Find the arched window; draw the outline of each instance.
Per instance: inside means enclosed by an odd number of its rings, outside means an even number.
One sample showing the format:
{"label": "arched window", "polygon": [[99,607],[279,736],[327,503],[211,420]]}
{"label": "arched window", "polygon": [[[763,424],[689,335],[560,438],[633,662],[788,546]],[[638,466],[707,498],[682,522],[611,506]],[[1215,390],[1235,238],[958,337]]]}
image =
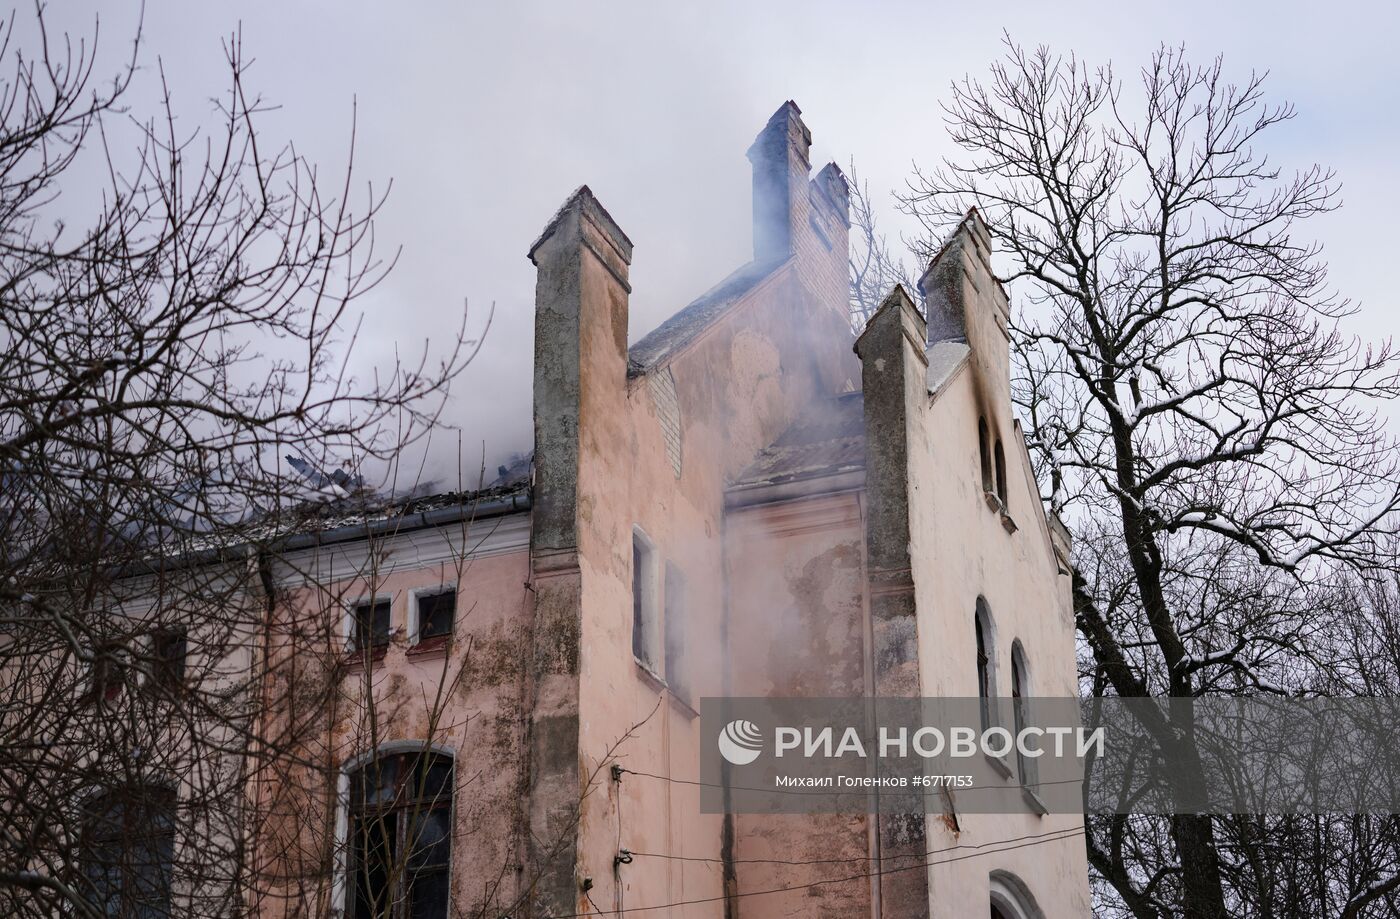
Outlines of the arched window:
{"label": "arched window", "polygon": [[1044,919],[1044,914],[1037,904],[1029,889],[1020,878],[1008,872],[999,869],[991,871],[989,877],[990,899],[990,919]]}
{"label": "arched window", "polygon": [[447,916],[453,791],[453,763],[451,755],[418,751],[378,755],[350,775],[348,837],[348,919],[443,919]]}
{"label": "arched window", "polygon": [[[1019,737],[1021,733],[1029,724],[1026,699],[1030,696],[1030,685],[1028,676],[1024,648],[1018,640],[1013,643],[1011,661],[1012,673],[1012,705],[1015,735]],[[1018,744],[1016,753],[1019,779],[1023,786],[1034,786],[1036,782],[1036,760],[1023,755]]]}
{"label": "arched window", "polygon": [[1008,504],[1005,455],[1002,444],[999,438],[995,441],[994,454],[996,490],[997,495],[1001,500],[1004,506]]}
{"label": "arched window", "polygon": [[979,448],[982,487],[985,494],[993,491],[994,486],[990,446],[990,440],[988,427],[985,417],[980,417],[978,426]]}
{"label": "arched window", "polygon": [[171,897],[176,825],[176,793],[166,786],[136,784],[108,790],[86,801],[80,847],[86,898],[97,916],[129,919],[166,919],[172,915]]}
{"label": "arched window", "polygon": [[977,688],[980,704],[981,725],[984,730],[995,725],[994,708],[995,691],[994,646],[994,639],[989,608],[984,598],[980,597],[976,601],[975,622],[977,681]]}

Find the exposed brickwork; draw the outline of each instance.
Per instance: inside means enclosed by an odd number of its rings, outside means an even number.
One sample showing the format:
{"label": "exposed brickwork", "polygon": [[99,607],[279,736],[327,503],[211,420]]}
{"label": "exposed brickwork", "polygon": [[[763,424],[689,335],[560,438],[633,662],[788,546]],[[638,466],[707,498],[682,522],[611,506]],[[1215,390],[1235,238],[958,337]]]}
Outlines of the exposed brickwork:
{"label": "exposed brickwork", "polygon": [[649,376],[649,386],[668,456],[677,478],[682,475],[683,451],[681,415],[675,385],[674,377],[669,367]]}

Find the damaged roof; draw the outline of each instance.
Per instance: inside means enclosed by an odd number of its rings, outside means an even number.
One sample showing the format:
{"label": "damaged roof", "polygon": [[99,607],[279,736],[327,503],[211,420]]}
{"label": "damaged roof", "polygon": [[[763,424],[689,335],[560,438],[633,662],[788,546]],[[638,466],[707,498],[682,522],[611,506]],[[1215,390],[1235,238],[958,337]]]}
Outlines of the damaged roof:
{"label": "damaged roof", "polygon": [[786,257],[751,262],[739,268],[718,284],[675,314],[629,348],[628,377],[633,378],[644,374],[692,341],[721,315],[786,261]]}
{"label": "damaged roof", "polygon": [[865,461],[863,395],[857,391],[818,401],[809,405],[792,425],[772,444],[759,452],[752,463],[736,477],[729,489],[734,490],[763,486],[863,469]]}
{"label": "damaged roof", "polygon": [[[759,452],[749,465],[727,487],[731,495],[786,483],[863,470],[865,465],[865,426],[863,393],[856,391],[816,401],[805,408],[794,423],[773,443]],[[936,342],[926,350],[928,361],[927,389],[935,399],[967,361],[971,352],[966,342]]]}

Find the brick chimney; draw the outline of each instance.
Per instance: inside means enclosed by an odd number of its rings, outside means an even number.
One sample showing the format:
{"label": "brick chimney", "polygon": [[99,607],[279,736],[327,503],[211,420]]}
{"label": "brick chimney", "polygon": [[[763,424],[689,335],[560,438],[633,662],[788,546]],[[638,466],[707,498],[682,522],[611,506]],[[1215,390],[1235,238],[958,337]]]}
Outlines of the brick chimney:
{"label": "brick chimney", "polygon": [[753,238],[754,260],[759,262],[785,258],[793,252],[796,234],[801,232],[807,219],[810,132],[801,119],[801,110],[789,99],[772,115],[746,154],[753,167]]}

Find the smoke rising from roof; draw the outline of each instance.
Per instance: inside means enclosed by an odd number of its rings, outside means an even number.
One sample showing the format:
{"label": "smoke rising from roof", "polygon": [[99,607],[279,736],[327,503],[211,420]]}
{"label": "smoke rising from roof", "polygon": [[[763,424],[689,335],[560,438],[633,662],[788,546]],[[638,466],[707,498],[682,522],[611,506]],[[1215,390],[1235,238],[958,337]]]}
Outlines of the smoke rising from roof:
{"label": "smoke rising from roof", "polygon": [[[569,190],[588,182],[635,243],[630,335],[633,342],[751,257],[750,168],[743,153],[778,101],[799,99],[815,135],[812,163],[855,161],[877,194],[901,186],[913,159],[930,164],[949,148],[937,104],[950,80],[983,70],[998,53],[1004,16],[927,4],[853,8],[849,4],[677,5],[613,3],[604,17],[588,6],[462,5],[403,14],[387,5],[253,2],[231,5],[148,3],[145,65],[129,98],[135,114],[159,101],[158,55],[187,130],[208,119],[210,99],[224,86],[220,39],[241,26],[254,88],[279,107],[262,124],[277,141],[290,138],[331,176],[344,165],[353,114],[358,120],[356,176],[393,187],[377,229],[381,246],[404,248],[389,280],[361,303],[366,319],[357,345],[358,365],[367,368],[455,333],[468,299],[472,335],[492,321],[484,349],[458,382],[444,416],[457,430],[439,432],[398,471],[400,488],[420,478],[468,488],[529,446],[534,271],[524,252]],[[1346,208],[1315,221],[1341,290],[1369,305],[1355,330],[1374,338],[1389,331],[1381,309],[1390,294],[1387,266],[1368,255],[1400,204],[1389,161],[1400,128],[1382,113],[1400,105],[1400,87],[1390,75],[1388,38],[1400,23],[1393,5],[1340,6],[1296,29],[1297,16],[1201,2],[1149,10],[1106,7],[1102,15],[1065,17],[1053,6],[1016,9],[1015,38],[1118,63],[1125,78],[1158,42],[1184,42],[1201,58],[1223,51],[1228,68],[1271,70],[1270,94],[1298,102],[1300,117],[1275,135],[1275,156],[1285,168],[1322,159],[1347,183]],[[82,0],[49,8],[52,27],[89,35],[99,8],[105,62],[114,68],[135,25],[136,9]],[[892,214],[884,223],[894,236],[905,227]]]}

